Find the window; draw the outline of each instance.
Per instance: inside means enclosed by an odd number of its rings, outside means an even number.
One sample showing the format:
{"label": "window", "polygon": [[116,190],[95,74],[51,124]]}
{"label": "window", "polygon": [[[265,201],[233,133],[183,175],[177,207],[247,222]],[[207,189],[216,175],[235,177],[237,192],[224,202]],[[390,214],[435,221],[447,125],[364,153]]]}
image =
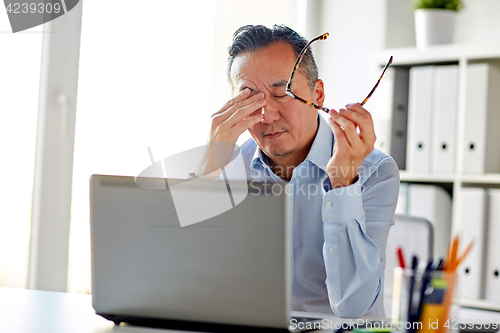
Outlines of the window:
{"label": "window", "polygon": [[0,166],[0,175],[2,175],[2,184],[0,191],[0,286],[9,287],[26,288],[27,276],[31,212],[36,140],[39,87],[42,43],[42,27],[36,27],[23,32],[12,34],[10,24],[5,10],[0,10],[0,41],[2,48],[0,55],[0,81],[2,120],[0,124],[0,150],[2,154],[2,162]]}
{"label": "window", "polygon": [[68,291],[90,293],[89,176],[94,173],[136,176],[151,163],[147,148],[151,147],[154,159],[158,160],[206,143],[211,115],[231,96],[225,76],[227,51],[233,31],[245,24],[265,24],[282,23],[293,26],[296,2],[287,0],[271,2],[264,0],[254,1],[249,7],[247,2],[215,0],[183,1],[146,1],[140,3],[114,0],[103,2],[86,2],[83,8],[81,47],[74,158],[72,208],[68,281]]}

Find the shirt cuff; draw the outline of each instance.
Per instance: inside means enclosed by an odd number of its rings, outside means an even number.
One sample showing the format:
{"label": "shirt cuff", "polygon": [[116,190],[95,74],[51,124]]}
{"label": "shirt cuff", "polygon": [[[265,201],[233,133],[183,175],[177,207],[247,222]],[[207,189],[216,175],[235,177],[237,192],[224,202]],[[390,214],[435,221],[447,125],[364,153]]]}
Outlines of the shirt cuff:
{"label": "shirt cuff", "polygon": [[356,219],[358,221],[362,220],[364,216],[363,203],[361,193],[361,183],[358,177],[353,184],[346,186],[332,189],[324,194],[322,206],[322,218],[324,223],[334,223],[348,221]]}

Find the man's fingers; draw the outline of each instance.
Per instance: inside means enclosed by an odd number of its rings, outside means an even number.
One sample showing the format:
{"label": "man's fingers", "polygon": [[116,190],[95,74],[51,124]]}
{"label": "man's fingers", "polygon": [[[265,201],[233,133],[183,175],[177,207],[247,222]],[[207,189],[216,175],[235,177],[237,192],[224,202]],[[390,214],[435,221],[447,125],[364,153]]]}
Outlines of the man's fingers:
{"label": "man's fingers", "polygon": [[210,116],[213,117],[223,113],[233,106],[237,103],[242,101],[246,99],[250,96],[251,90],[247,88],[244,88],[239,94],[227,101],[221,109]]}
{"label": "man's fingers", "polygon": [[223,108],[216,113],[212,115],[212,118],[218,118],[219,121],[224,121],[228,118],[235,112],[241,108],[245,107],[250,104],[256,101],[260,100],[264,98],[264,93],[260,92],[251,96],[248,92],[251,89],[246,88],[237,96],[226,103]]}
{"label": "man's fingers", "polygon": [[224,112],[218,115],[213,119],[219,124],[228,122],[229,127],[231,127],[248,116],[253,112],[264,106],[266,102],[264,98],[264,94],[261,92],[244,100],[237,102]]}
{"label": "man's fingers", "polygon": [[355,123],[359,128],[361,139],[366,143],[370,144],[375,142],[376,138],[375,134],[374,129],[373,121],[370,113],[359,104],[350,104],[346,105],[346,109],[341,109],[340,112],[341,115]]}
{"label": "man's fingers", "polygon": [[339,113],[334,113],[330,116],[334,122],[340,126],[347,140],[352,147],[355,148],[362,144],[361,139],[356,131],[356,124],[341,115],[342,110],[339,110]]}
{"label": "man's fingers", "polygon": [[[250,116],[265,105],[266,101],[264,93],[260,92],[251,96],[249,96],[250,89],[244,89],[241,94],[231,100],[218,112],[212,116],[211,139],[213,141],[221,141],[236,142],[240,134],[258,122],[262,120],[261,114],[257,114],[257,117]],[[234,127],[243,122],[244,123],[235,129]]]}
{"label": "man's fingers", "polygon": [[[263,107],[266,103],[266,99],[259,99],[244,107],[239,107],[236,111],[231,113],[231,109],[225,112],[230,116],[222,122],[218,121],[217,132],[226,133],[227,136],[232,138],[237,137],[244,132],[244,131],[263,119],[263,115],[261,113],[251,116],[255,111]],[[223,114],[218,117],[224,117],[225,114]],[[212,125],[215,124],[213,119]],[[242,102],[248,101],[249,99]]]}
{"label": "man's fingers", "polygon": [[348,141],[344,132],[338,123],[332,118],[328,118],[328,122],[333,132],[335,140],[335,144],[339,145],[340,146],[350,145]]}
{"label": "man's fingers", "polygon": [[[266,104],[266,100],[263,98],[263,93],[258,93],[262,95],[260,98],[254,99],[254,96],[248,99],[237,104],[238,108],[236,111],[230,112],[231,109],[227,111],[228,118],[224,122],[226,126],[230,128],[234,126],[238,123],[242,121],[256,111],[261,108]],[[248,104],[246,103],[251,100],[253,101]]]}
{"label": "man's fingers", "polygon": [[345,109],[341,109],[340,108],[339,113],[343,116],[354,122],[356,125],[360,126],[370,124],[373,122],[372,119],[371,114],[365,109],[358,104],[348,104]]}
{"label": "man's fingers", "polygon": [[264,116],[263,114],[258,114],[247,118],[235,125],[232,129],[232,130],[236,132],[238,136],[245,132],[245,131],[253,126],[263,120]]}

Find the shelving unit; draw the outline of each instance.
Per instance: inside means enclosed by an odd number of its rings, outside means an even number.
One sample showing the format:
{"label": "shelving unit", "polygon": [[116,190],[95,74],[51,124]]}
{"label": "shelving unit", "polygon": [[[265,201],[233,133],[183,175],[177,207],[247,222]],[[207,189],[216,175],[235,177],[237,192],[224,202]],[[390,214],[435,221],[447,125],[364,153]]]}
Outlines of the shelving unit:
{"label": "shelving unit", "polygon": [[470,187],[475,185],[479,186],[486,185],[491,185],[491,187],[496,188],[500,185],[500,174],[488,173],[490,174],[460,174],[462,175],[454,174],[426,173],[417,173],[400,170],[400,178],[402,182],[414,182],[437,183],[455,183],[459,184],[463,187]]}
{"label": "shelving unit", "polygon": [[[466,107],[467,65],[469,64],[485,62],[500,69],[500,43],[496,45],[486,45],[464,44],[443,45],[431,47],[425,50],[419,50],[413,47],[385,49],[372,56],[373,77],[375,77],[390,56],[394,57],[393,66],[406,67],[429,65],[458,64],[459,77],[458,88],[458,100],[457,109],[455,169],[455,173],[419,173],[401,170],[400,174],[401,182],[431,184],[452,188],[452,233],[456,234],[461,228],[459,217],[462,207],[453,199],[458,198],[463,188],[473,187],[488,188],[500,188],[500,173],[476,174],[463,173],[463,165],[465,146],[465,132],[466,126],[465,121]],[[488,310],[500,311],[500,304],[483,299],[476,300],[458,300],[457,302],[464,306]],[[500,141],[498,145],[500,150]]]}
{"label": "shelving unit", "polygon": [[500,60],[500,45],[452,44],[445,44],[430,47],[424,50],[420,50],[413,47],[409,47],[386,49],[382,50],[374,55],[374,61],[381,66],[384,66],[391,54],[394,58],[393,66],[412,66],[424,64],[456,63],[479,60],[486,60],[493,59]]}
{"label": "shelving unit", "polygon": [[414,182],[437,183],[454,183],[458,179],[456,174],[450,174],[428,173],[419,173],[403,171],[400,171],[400,180],[403,182]]}
{"label": "shelving unit", "polygon": [[456,300],[456,303],[464,307],[480,309],[500,312],[500,305],[495,303],[489,302],[485,300],[482,299],[478,300],[473,300],[465,299],[463,300]]}

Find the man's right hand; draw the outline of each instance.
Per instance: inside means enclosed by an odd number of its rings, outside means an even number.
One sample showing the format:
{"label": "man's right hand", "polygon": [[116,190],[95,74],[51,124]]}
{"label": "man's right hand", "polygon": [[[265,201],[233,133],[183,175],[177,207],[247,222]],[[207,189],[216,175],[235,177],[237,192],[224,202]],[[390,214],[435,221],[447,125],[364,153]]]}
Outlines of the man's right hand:
{"label": "man's right hand", "polygon": [[212,119],[210,137],[210,142],[219,142],[236,143],[240,135],[257,123],[263,120],[263,114],[259,113],[255,115],[251,116],[250,115],[265,105],[266,101],[262,92],[250,96],[251,90],[245,87],[238,95],[231,99],[217,112],[212,115]]}
{"label": "man's right hand", "polygon": [[210,174],[217,177],[219,172],[212,174],[215,171],[219,170],[230,162],[234,150],[234,146],[240,135],[255,124],[263,120],[262,112],[252,115],[266,104],[263,93],[260,92],[251,96],[251,90],[246,88],[233,98],[228,101],[219,111],[212,115],[212,119],[210,135],[207,152],[198,168],[197,175],[204,176]]}

